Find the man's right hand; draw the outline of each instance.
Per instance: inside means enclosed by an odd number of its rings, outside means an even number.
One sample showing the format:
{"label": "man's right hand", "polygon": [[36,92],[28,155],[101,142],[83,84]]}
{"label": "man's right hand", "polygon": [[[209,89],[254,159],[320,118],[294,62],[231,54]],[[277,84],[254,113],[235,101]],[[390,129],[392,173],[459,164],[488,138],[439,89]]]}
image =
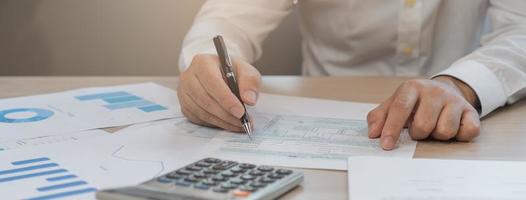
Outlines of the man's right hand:
{"label": "man's right hand", "polygon": [[[180,75],[180,82],[178,88],[178,95],[182,112],[191,121],[197,124],[213,127],[217,127],[232,131],[239,132],[243,131],[240,119],[245,112],[241,103],[231,91],[223,79],[220,67],[219,56],[208,54],[199,54],[194,57],[188,69]],[[249,105],[254,105],[256,104],[261,83],[261,76],[257,69],[248,63],[238,59],[233,59],[234,70],[238,82],[242,100]]]}

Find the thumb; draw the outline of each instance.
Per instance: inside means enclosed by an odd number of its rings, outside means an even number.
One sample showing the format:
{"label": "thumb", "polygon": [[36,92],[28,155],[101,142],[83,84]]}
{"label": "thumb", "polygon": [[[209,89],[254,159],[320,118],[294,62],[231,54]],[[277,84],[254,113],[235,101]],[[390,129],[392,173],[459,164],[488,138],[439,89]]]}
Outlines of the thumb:
{"label": "thumb", "polygon": [[246,62],[239,61],[236,63],[236,71],[240,92],[241,97],[244,103],[253,106],[256,104],[258,98],[259,92],[261,85],[261,76],[258,70],[254,67]]}

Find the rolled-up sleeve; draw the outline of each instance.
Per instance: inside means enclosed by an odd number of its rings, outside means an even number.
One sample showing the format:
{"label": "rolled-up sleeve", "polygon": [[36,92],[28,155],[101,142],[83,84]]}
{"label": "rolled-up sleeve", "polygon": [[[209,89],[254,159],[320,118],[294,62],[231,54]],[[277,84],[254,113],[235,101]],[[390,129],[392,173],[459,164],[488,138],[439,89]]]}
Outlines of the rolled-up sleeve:
{"label": "rolled-up sleeve", "polygon": [[447,75],[452,76],[464,82],[472,88],[477,95],[480,101],[482,111],[480,116],[484,116],[501,106],[513,103],[526,96],[526,1],[522,0],[491,0],[488,13],[492,27],[492,32],[484,36],[481,42],[482,46],[478,49],[454,63],[447,69],[436,75]]}
{"label": "rolled-up sleeve", "polygon": [[265,0],[208,0],[204,4],[196,17],[190,30],[183,41],[183,45],[179,59],[179,68],[181,72],[187,68],[196,54],[204,53],[211,54],[216,54],[213,44],[212,39],[215,35],[221,34],[225,40],[229,53],[233,56],[242,58],[249,62],[253,62],[261,56],[262,52],[262,44],[268,35],[272,30],[276,29],[280,22],[291,12],[293,4],[293,0],[275,0],[271,1]]}

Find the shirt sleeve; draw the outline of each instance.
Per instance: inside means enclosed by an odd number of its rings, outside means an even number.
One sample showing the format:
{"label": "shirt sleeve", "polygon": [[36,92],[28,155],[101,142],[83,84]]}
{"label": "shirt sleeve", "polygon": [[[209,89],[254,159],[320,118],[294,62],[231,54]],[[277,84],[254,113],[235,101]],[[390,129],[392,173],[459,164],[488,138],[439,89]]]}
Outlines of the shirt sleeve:
{"label": "shirt sleeve", "polygon": [[478,49],[454,63],[446,70],[436,75],[447,75],[452,76],[464,82],[472,88],[479,98],[481,105],[481,116],[484,116],[501,106],[513,103],[526,96],[526,1],[522,0],[491,0],[488,10],[488,15],[493,31],[483,36],[481,42],[482,46]]}
{"label": "shirt sleeve", "polygon": [[253,62],[261,57],[262,51],[262,44],[270,32],[277,28],[280,22],[291,12],[293,5],[293,0],[209,0],[204,3],[196,17],[190,30],[183,41],[183,45],[179,59],[179,68],[182,73],[190,64],[194,56],[201,53],[216,54],[212,38],[220,33],[223,36],[229,52],[233,57],[239,57],[249,62]]}

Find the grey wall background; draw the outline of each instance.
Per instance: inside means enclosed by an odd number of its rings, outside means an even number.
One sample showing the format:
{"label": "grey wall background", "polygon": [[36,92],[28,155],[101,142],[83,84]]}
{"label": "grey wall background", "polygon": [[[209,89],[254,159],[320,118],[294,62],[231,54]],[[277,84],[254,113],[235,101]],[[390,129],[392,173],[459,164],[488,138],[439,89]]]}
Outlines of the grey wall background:
{"label": "grey wall background", "polygon": [[[178,75],[177,64],[182,39],[191,25],[193,18],[204,0],[0,0],[0,75]],[[255,64],[264,74],[299,74],[301,61],[300,50],[300,40],[296,14],[291,14],[265,43],[263,58]]]}

